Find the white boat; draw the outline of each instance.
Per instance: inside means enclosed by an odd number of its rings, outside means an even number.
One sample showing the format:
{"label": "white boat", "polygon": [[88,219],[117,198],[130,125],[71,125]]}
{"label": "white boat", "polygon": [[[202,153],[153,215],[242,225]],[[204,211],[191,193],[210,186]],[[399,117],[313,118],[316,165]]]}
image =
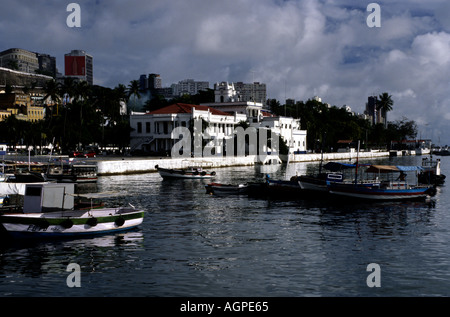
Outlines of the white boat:
{"label": "white boat", "polygon": [[422,170],[418,176],[418,180],[420,184],[442,185],[445,181],[446,175],[441,173],[441,163],[440,159],[433,160],[431,154],[430,157],[431,158],[425,157],[422,160]]}
{"label": "white boat", "polygon": [[157,164],[155,167],[159,173],[163,178],[172,178],[195,179],[206,179],[214,177],[217,174],[213,171],[206,170],[201,167],[191,166],[187,168],[177,169],[170,169],[159,167]]}
{"label": "white boat", "polygon": [[77,208],[75,203],[74,184],[65,184],[50,183],[46,184],[27,184],[24,197],[23,210],[19,211],[6,211],[0,214],[0,223],[8,234],[14,237],[43,238],[73,237],[107,233],[126,230],[137,227],[143,222],[144,215],[144,211],[129,207],[108,208],[101,205],[89,205]]}

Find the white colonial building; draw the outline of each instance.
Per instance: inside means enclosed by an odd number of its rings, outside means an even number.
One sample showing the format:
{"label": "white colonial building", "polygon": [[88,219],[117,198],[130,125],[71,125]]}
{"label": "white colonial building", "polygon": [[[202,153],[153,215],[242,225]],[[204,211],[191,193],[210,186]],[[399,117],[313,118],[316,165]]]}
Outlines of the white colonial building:
{"label": "white colonial building", "polygon": [[245,115],[246,121],[251,127],[260,128],[266,128],[281,136],[289,148],[289,153],[306,153],[307,149],[306,138],[307,134],[307,130],[301,130],[300,119],[295,119],[291,117],[275,116],[264,110],[262,103],[250,101],[240,101],[240,96],[233,83],[222,82],[215,84],[215,102],[202,104],[203,105],[229,113]]}
{"label": "white colonial building", "polygon": [[[227,141],[236,137],[236,126],[245,122],[250,127],[255,129],[245,131],[256,134],[257,129],[266,129],[279,136],[284,140],[289,148],[289,153],[306,153],[306,130],[300,130],[300,120],[289,117],[274,116],[269,112],[264,110],[262,103],[250,101],[240,101],[233,84],[221,83],[215,86],[215,102],[201,105],[193,105],[178,103],[150,112],[132,112],[130,118],[130,125],[132,129],[130,136],[130,151],[141,151],[150,153],[170,155],[175,144],[179,142],[180,136],[174,134],[174,129],[178,127],[184,127],[191,130],[194,119],[201,119],[207,126],[202,133],[202,138],[203,145],[207,144],[208,152],[212,155],[225,155],[227,150]],[[247,144],[246,151],[253,153],[256,149],[256,144]],[[274,150],[266,146],[263,150],[269,152]]]}
{"label": "white colonial building", "polygon": [[246,117],[243,115],[226,113],[219,110],[201,105],[194,105],[177,103],[151,112],[132,112],[130,118],[130,125],[132,129],[130,136],[130,147],[131,151],[138,150],[162,154],[170,154],[173,147],[179,140],[180,136],[174,134],[174,129],[178,127],[192,128],[193,120],[200,119],[207,124],[207,128],[203,131],[202,136],[209,144],[213,140],[215,149],[210,151],[215,154],[221,154],[223,150],[223,140],[233,137],[235,126],[241,121],[245,121]]}
{"label": "white colonial building", "polygon": [[273,116],[264,116],[260,126],[271,130],[277,134],[279,134],[286,143],[289,148],[289,154],[301,154],[306,153],[306,142],[307,130],[301,130],[300,119],[295,119],[291,117]]}

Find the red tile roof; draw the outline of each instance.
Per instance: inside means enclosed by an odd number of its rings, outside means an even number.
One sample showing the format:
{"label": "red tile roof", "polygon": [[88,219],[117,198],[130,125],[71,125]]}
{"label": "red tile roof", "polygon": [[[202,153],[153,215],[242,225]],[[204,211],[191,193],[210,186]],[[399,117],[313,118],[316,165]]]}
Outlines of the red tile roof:
{"label": "red tile roof", "polygon": [[209,110],[212,114],[217,115],[230,116],[231,114],[218,110],[214,108],[200,105],[195,105],[180,103],[176,103],[156,110],[148,113],[146,114],[164,114],[185,113],[192,113],[192,109],[195,108],[196,110],[207,111]]}

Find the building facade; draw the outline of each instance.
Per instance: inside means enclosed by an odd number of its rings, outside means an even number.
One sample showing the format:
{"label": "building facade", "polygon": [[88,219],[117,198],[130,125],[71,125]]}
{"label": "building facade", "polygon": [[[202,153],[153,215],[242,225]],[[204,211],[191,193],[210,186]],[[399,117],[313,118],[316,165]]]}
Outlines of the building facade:
{"label": "building facade", "polygon": [[290,117],[274,116],[267,111],[263,109],[263,103],[252,101],[242,101],[238,92],[233,83],[222,82],[215,85],[215,103],[201,104],[203,105],[226,112],[245,116],[245,120],[251,127],[260,128],[266,128],[271,130],[282,137],[289,148],[289,153],[306,153],[307,149],[306,139],[307,131],[301,130],[300,119],[295,119]]}
{"label": "building facade", "polygon": [[174,129],[178,127],[184,127],[192,130],[193,120],[198,118],[207,125],[202,133],[204,139],[210,143],[211,153],[218,154],[223,154],[224,140],[233,136],[235,125],[239,123],[244,117],[237,115],[233,115],[208,107],[200,105],[193,105],[178,103],[150,112],[132,112],[130,116],[130,126],[133,130],[130,134],[130,147],[131,151],[140,151],[162,155],[170,155],[173,147],[179,140],[179,135],[174,135]]}
{"label": "building facade", "polygon": [[[132,131],[130,135],[130,145],[131,151],[140,151],[162,155],[171,155],[172,149],[179,139],[179,135],[174,135],[173,130],[178,127],[184,127],[192,129],[192,123],[194,119],[201,119],[206,125],[202,135],[208,152],[212,155],[225,155],[227,151],[227,141],[237,136],[237,126],[247,126],[255,129],[245,131],[249,133],[266,130],[271,132],[270,136],[277,135],[287,143],[289,154],[296,153],[306,153],[306,131],[301,129],[300,120],[289,117],[275,116],[263,108],[263,104],[253,101],[240,101],[233,84],[223,82],[215,86],[215,98],[217,102],[198,105],[192,105],[177,103],[152,112],[132,112],[130,118],[130,124]],[[249,141],[245,146],[247,152],[256,153],[256,145]],[[263,152],[273,152],[268,143],[263,145]]]}
{"label": "building facade", "polygon": [[39,67],[39,71],[43,74],[56,78],[57,71],[56,64],[56,58],[47,54],[36,53],[38,60]]}
{"label": "building facade", "polygon": [[240,96],[240,101],[253,101],[265,104],[267,99],[266,84],[258,82],[248,83],[239,82],[235,82],[234,87]]}
{"label": "building facade", "polygon": [[200,91],[204,91],[208,89],[209,89],[209,82],[205,81],[195,81],[192,79],[186,79],[181,81],[180,81],[176,84],[172,84],[171,86],[173,94],[173,96],[181,96],[185,94],[194,95],[198,93]]}
{"label": "building facade", "polygon": [[34,103],[32,99],[32,94],[13,93],[4,94],[0,94],[0,113],[1,121],[8,117],[12,115],[21,120],[34,122],[44,119],[45,115],[44,107],[40,105]]}
{"label": "building facade", "polygon": [[73,50],[69,53],[65,54],[65,60],[64,58],[65,68],[65,76],[73,78],[77,80],[82,80],[86,81],[91,85],[93,85],[93,57],[85,52],[84,50]]}
{"label": "building facade", "polygon": [[386,124],[386,112],[383,110],[378,108],[378,101],[379,101],[377,96],[370,96],[368,97],[368,101],[366,104],[366,109],[364,113],[367,117],[373,126],[379,123]]}
{"label": "building facade", "polygon": [[17,48],[11,48],[0,53],[0,67],[10,68],[14,69],[16,66],[18,71],[29,73],[35,73],[39,68],[39,62],[36,53],[28,51],[23,49]]}

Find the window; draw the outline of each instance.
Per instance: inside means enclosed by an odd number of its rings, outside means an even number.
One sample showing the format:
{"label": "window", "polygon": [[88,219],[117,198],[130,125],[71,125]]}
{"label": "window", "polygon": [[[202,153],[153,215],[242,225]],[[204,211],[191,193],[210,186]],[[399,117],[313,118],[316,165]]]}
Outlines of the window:
{"label": "window", "polygon": [[142,122],[138,122],[137,125],[137,133],[142,133]]}
{"label": "window", "polygon": [[151,131],[150,132],[151,127],[150,126],[150,122],[146,122],[146,133],[150,133]]}
{"label": "window", "polygon": [[41,188],[39,187],[27,187],[26,190],[26,196],[41,196]]}

